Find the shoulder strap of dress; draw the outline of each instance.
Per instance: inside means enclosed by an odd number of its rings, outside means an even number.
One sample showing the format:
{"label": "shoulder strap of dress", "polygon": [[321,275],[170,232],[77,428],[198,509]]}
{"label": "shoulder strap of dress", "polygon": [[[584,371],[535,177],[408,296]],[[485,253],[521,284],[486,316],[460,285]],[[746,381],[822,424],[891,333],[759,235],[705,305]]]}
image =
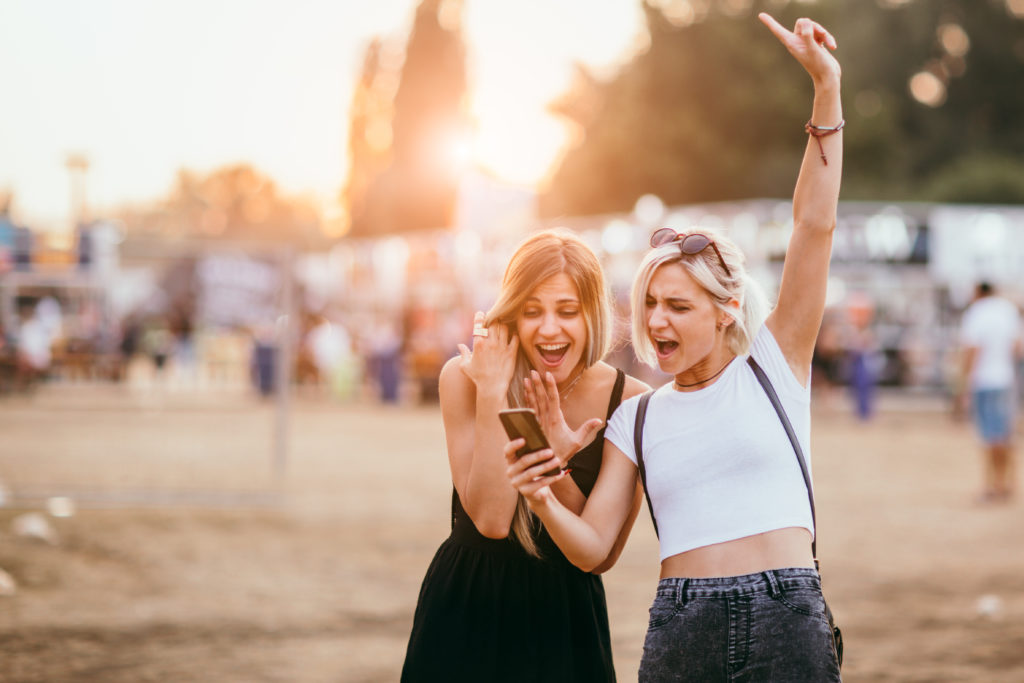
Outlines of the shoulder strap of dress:
{"label": "shoulder strap of dress", "polygon": [[616,369],[616,379],[611,394],[606,416],[606,423],[621,403],[622,395],[624,390],[625,376],[624,370]]}

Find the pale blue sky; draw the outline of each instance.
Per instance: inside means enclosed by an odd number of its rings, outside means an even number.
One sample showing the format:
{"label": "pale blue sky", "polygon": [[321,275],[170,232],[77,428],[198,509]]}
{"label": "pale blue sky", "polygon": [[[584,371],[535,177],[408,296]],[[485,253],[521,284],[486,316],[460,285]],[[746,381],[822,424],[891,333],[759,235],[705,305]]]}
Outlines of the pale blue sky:
{"label": "pale blue sky", "polygon": [[[65,160],[70,151],[89,156],[88,198],[92,208],[157,198],[167,193],[180,166],[202,171],[245,160],[271,175],[287,192],[314,195],[326,209],[343,183],[347,167],[345,141],[349,101],[366,44],[375,33],[404,43],[417,1],[409,0],[330,1],[326,0],[81,0],[4,0],[0,5],[0,78],[3,108],[0,130],[0,188],[14,190],[16,218],[34,227],[59,230],[69,223],[70,193]],[[531,182],[543,174],[564,140],[564,129],[543,107],[569,86],[573,60],[604,68],[633,53],[643,33],[640,0],[465,0],[464,25],[468,44],[475,113],[479,121],[478,158],[501,175],[518,182]]]}

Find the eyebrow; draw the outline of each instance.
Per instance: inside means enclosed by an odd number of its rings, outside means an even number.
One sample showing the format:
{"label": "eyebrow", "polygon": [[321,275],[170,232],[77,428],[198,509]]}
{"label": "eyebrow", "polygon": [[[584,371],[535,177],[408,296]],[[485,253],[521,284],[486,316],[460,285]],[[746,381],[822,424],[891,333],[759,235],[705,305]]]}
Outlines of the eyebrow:
{"label": "eyebrow", "polygon": [[[675,303],[692,304],[694,301],[684,297],[678,297],[668,296],[666,297],[661,297],[662,300],[668,302]],[[657,300],[659,298],[649,294],[647,296],[648,299],[653,299]]]}
{"label": "eyebrow", "polygon": [[[575,298],[564,298],[562,299],[558,299],[554,302],[557,304],[573,303],[578,304],[579,300]],[[531,296],[526,299],[526,303],[535,302],[540,302],[540,298],[535,296]]]}

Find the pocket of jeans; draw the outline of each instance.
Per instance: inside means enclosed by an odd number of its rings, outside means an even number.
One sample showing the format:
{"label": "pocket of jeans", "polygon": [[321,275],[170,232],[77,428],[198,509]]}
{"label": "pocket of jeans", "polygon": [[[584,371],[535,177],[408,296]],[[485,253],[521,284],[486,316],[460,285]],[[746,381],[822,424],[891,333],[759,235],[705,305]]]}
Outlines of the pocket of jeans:
{"label": "pocket of jeans", "polygon": [[777,594],[776,599],[793,612],[804,615],[825,618],[825,603],[821,591],[810,587],[787,588]]}
{"label": "pocket of jeans", "polygon": [[658,595],[655,599],[649,611],[649,621],[648,630],[650,631],[658,629],[671,621],[679,611],[679,607],[674,596],[662,596]]}

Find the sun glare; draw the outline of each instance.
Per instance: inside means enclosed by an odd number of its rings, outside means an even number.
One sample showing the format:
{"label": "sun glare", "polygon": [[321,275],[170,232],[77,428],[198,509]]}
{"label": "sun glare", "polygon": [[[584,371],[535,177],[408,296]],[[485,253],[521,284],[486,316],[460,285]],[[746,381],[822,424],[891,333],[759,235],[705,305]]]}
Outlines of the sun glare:
{"label": "sun glare", "polygon": [[474,107],[474,113],[478,121],[476,144],[476,159],[479,164],[502,179],[513,183],[535,186],[543,182],[550,171],[556,156],[567,140],[566,128],[553,116],[540,111],[541,107],[516,112],[510,111],[500,103],[490,105],[485,101],[478,101]]}

